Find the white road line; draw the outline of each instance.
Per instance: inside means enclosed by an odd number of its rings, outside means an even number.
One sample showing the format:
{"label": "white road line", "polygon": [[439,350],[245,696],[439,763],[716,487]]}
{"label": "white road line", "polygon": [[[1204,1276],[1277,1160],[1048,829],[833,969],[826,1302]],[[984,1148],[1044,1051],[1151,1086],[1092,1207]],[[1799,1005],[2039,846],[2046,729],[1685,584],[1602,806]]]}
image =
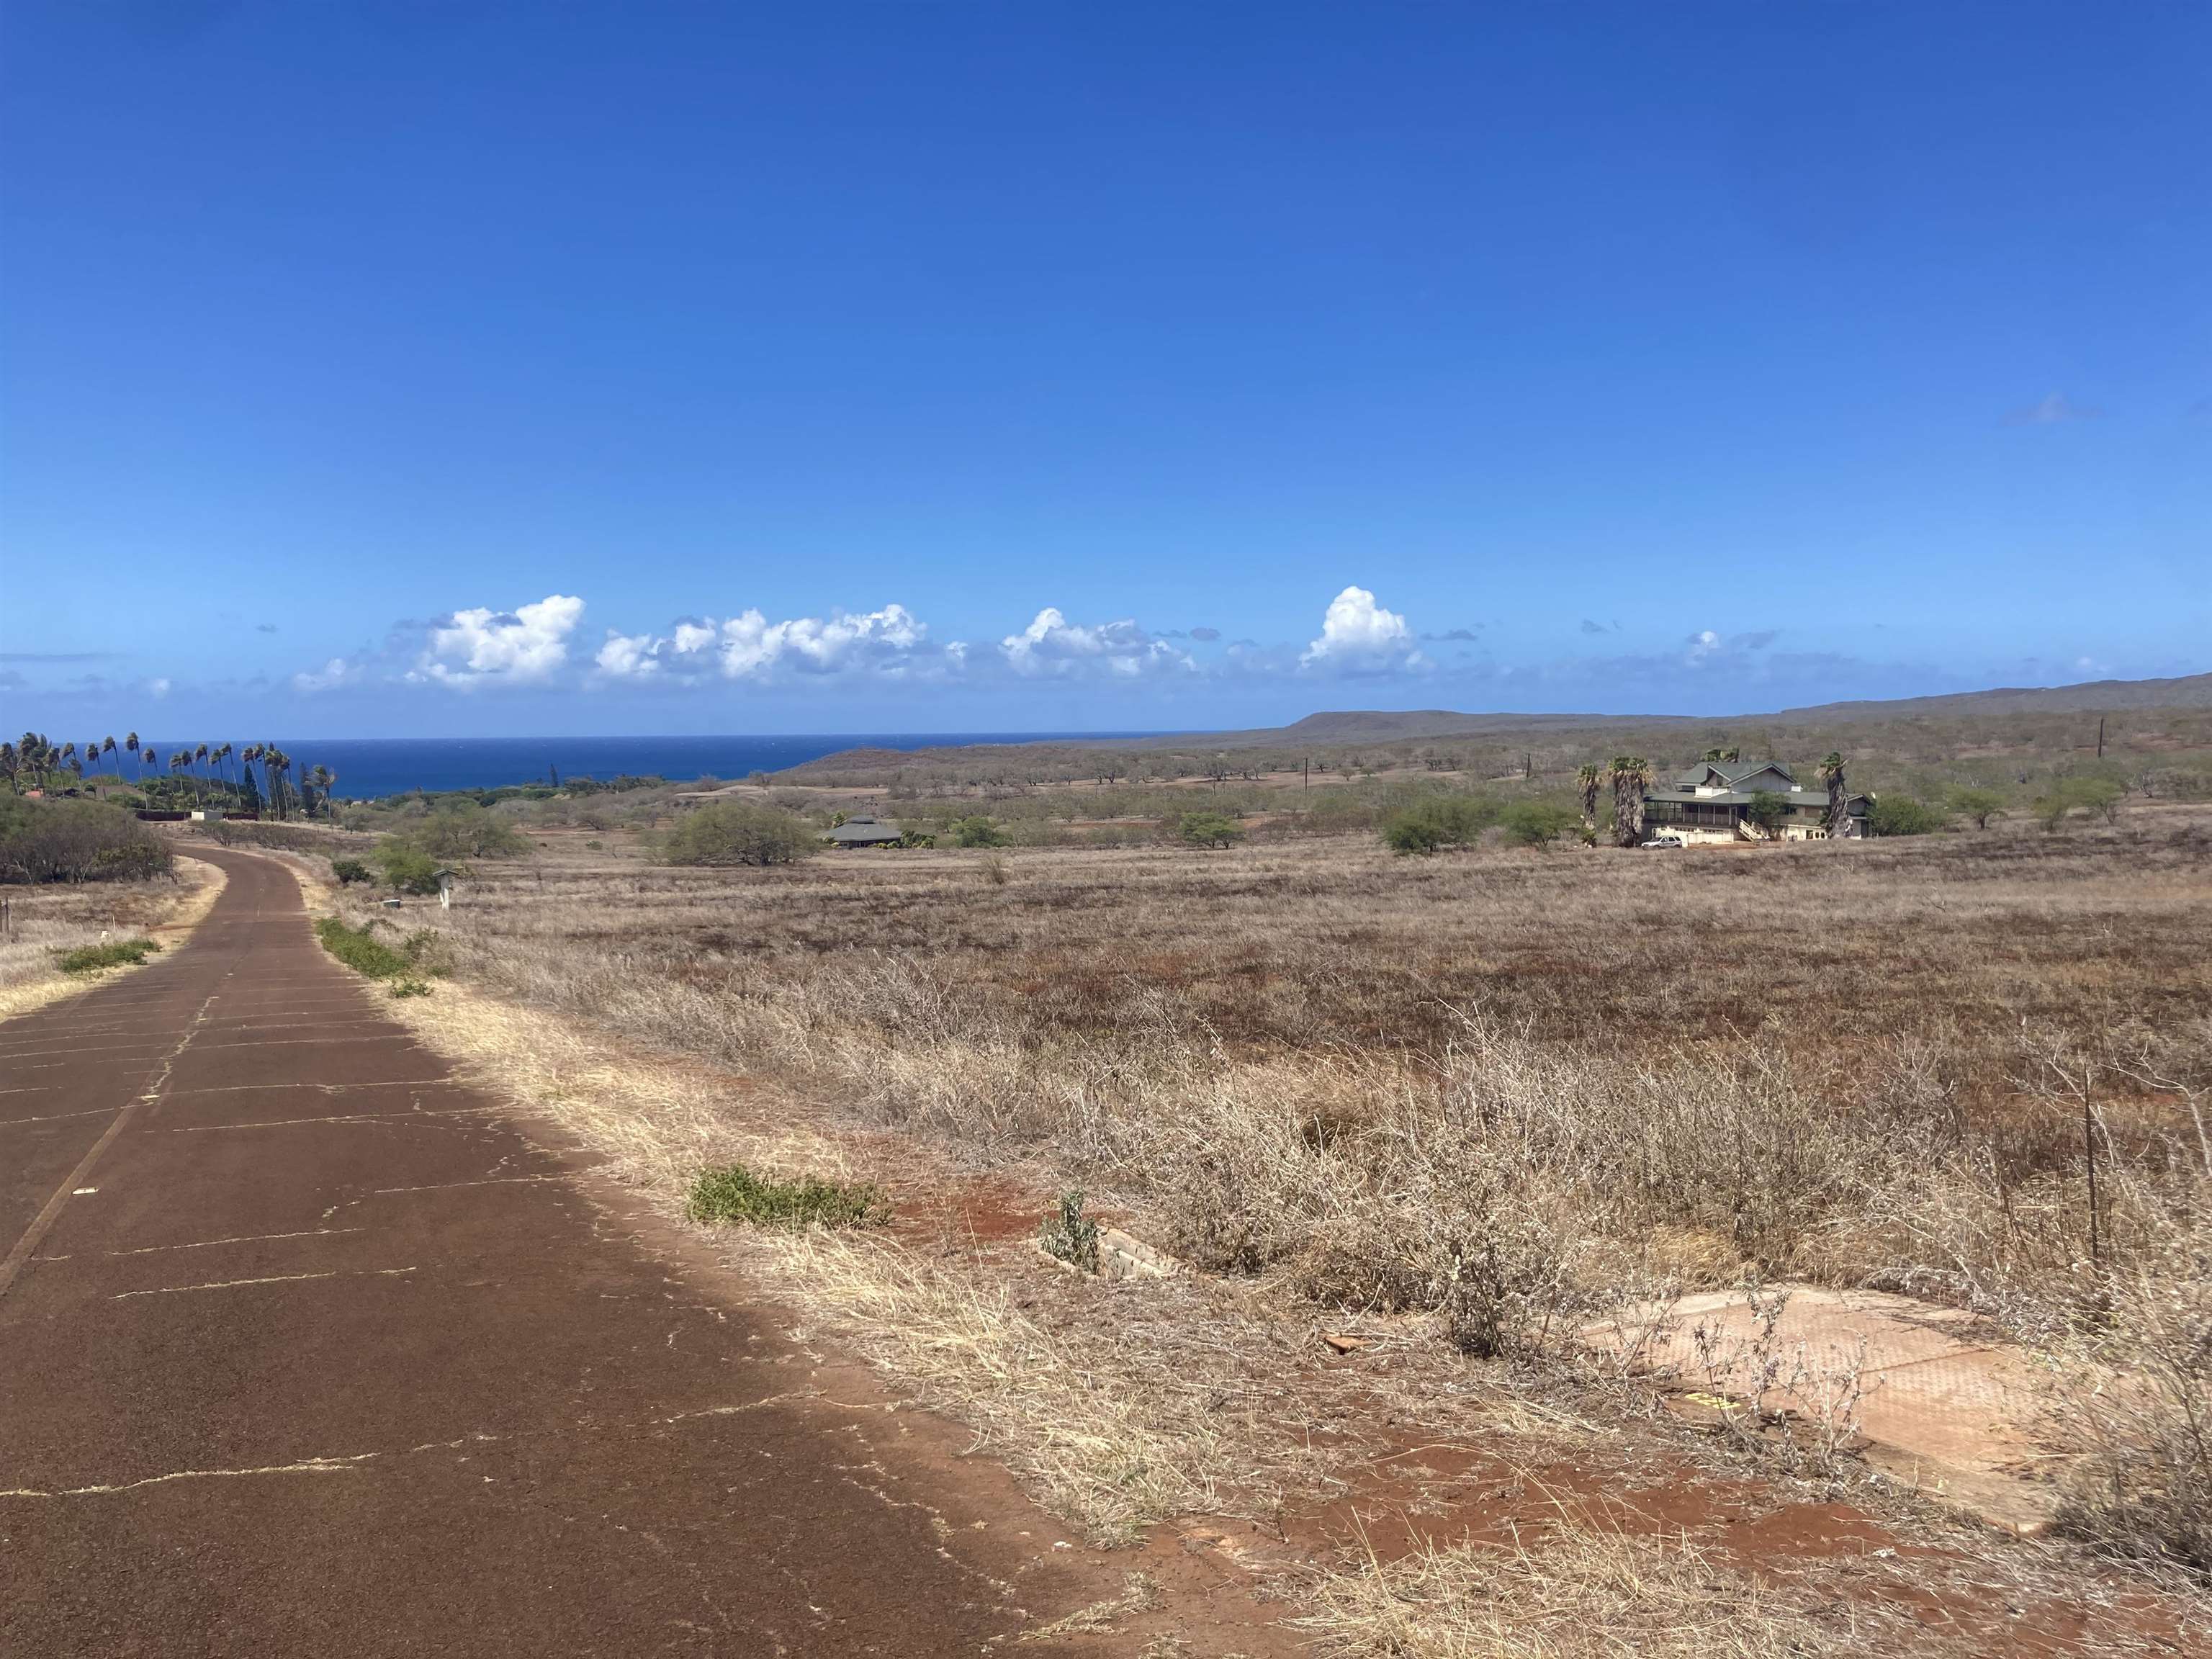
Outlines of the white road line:
{"label": "white road line", "polygon": [[413,1044],[415,1039],[403,1032],[398,1034],[342,1037],[319,1037],[301,1039],[279,1039],[234,1043],[204,1043],[198,1046],[204,1050],[230,1050],[239,1048],[288,1046],[327,1046],[344,1043],[393,1042]]}
{"label": "white road line", "polygon": [[223,1479],[295,1473],[344,1473],[382,1454],[369,1453],[339,1458],[313,1458],[289,1463],[248,1468],[178,1471],[126,1483],[50,1490],[24,1488],[0,1489],[0,1498],[47,1498],[120,1493],[173,1481],[204,1479]]}
{"label": "white road line", "polygon": [[[115,1054],[118,1048],[142,1048],[158,1051],[167,1047],[169,1039],[163,1037],[150,1037],[128,1043],[96,1044],[88,1047],[30,1049],[0,1054],[0,1062],[52,1055],[65,1055],[90,1054]],[[144,1055],[131,1055],[127,1058],[144,1058]]]}
{"label": "white road line", "polygon": [[69,1113],[27,1117],[10,1120],[0,1120],[0,1127],[104,1115],[121,1110],[122,1107],[109,1107]]}
{"label": "white road line", "polygon": [[204,1000],[173,1048],[149,1075],[143,1092],[118,1109],[109,1124],[44,1205],[4,1258],[0,1258],[0,1297],[4,1297],[72,1196],[80,1191],[99,1160],[143,1103],[161,1098],[177,1058],[188,1048],[216,994],[212,993]]}
{"label": "white road line", "polygon": [[363,1232],[368,1229],[358,1227],[343,1229],[320,1229],[262,1235],[241,1236],[174,1244],[106,1251],[105,1255],[117,1257],[208,1248],[254,1242],[269,1242],[311,1237],[323,1237]]}
{"label": "white road line", "polygon": [[511,1177],[501,1177],[372,1190],[369,1195],[381,1195],[473,1188],[495,1184],[520,1184],[562,1181],[567,1178],[563,1173]]}
{"label": "white road line", "polygon": [[332,1115],[283,1120],[258,1121],[175,1127],[167,1131],[173,1133],[204,1133],[212,1131],[246,1130],[317,1124],[349,1124],[412,1121],[493,1113],[502,1109],[486,1105],[483,1107],[401,1112]]}
{"label": "white road line", "polygon": [[351,1272],[328,1271],[318,1273],[259,1277],[140,1290],[113,1294],[107,1299],[127,1299],[138,1297],[228,1289],[278,1283],[299,1282],[356,1276],[402,1276],[419,1270],[412,1266],[404,1268]]}
{"label": "white road line", "polygon": [[445,1086],[466,1087],[460,1080],[448,1076],[408,1079],[384,1079],[348,1084],[330,1083],[302,1079],[282,1082],[236,1085],[211,1085],[170,1090],[168,1097],[284,1089],[319,1091],[326,1094],[367,1088]]}

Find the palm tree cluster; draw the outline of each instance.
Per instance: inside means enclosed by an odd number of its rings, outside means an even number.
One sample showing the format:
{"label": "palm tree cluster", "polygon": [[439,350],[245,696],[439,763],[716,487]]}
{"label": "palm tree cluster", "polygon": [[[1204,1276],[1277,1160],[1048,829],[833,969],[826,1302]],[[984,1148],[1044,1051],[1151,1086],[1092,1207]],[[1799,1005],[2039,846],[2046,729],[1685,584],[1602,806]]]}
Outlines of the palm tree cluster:
{"label": "palm tree cluster", "polygon": [[305,817],[325,811],[338,775],[325,764],[301,768],[295,782],[294,758],[272,743],[250,744],[241,750],[230,743],[180,747],[164,757],[133,730],[118,744],[112,736],[56,746],[43,734],[27,731],[15,743],[0,743],[0,773],[14,793],[82,785],[88,764],[96,769],[102,758],[115,757],[118,780],[124,761],[133,768],[132,784],[151,795],[188,798],[198,803],[258,811],[264,803],[279,818],[289,817],[295,805]]}
{"label": "palm tree cluster", "polygon": [[[1655,779],[1650,763],[1642,757],[1614,757],[1605,770],[1604,780],[1613,790],[1615,842],[1620,847],[1634,847],[1640,843],[1643,836],[1645,795]],[[1594,811],[1595,792],[1589,796]]]}

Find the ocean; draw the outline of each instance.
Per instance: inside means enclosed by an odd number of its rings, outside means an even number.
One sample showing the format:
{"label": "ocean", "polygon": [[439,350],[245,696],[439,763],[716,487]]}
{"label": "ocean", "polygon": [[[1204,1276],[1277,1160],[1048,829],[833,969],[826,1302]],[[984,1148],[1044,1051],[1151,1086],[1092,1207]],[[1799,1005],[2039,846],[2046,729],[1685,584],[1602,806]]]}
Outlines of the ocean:
{"label": "ocean", "polygon": [[[294,760],[294,777],[318,764],[327,766],[338,778],[334,793],[342,798],[365,799],[410,792],[483,788],[550,781],[555,769],[562,779],[586,775],[605,781],[621,774],[653,774],[683,782],[709,775],[728,781],[739,781],[755,770],[776,771],[838,751],[862,746],[906,749],[1074,739],[1108,740],[1156,735],[1138,732],[829,734],[770,737],[726,736],[489,738],[357,739],[271,739]],[[163,757],[188,745],[182,739],[146,739]]]}

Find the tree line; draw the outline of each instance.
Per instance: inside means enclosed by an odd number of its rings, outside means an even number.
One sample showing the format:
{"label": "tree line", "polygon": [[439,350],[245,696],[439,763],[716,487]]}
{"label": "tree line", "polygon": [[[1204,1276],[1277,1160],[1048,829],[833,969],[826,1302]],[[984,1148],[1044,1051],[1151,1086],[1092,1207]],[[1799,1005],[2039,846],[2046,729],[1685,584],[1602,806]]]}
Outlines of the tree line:
{"label": "tree line", "polygon": [[0,742],[0,772],[12,792],[76,793],[100,778],[103,763],[112,763],[117,782],[135,791],[157,810],[182,802],[289,818],[295,810],[303,817],[327,816],[337,775],[325,765],[304,766],[274,743],[211,744],[202,743],[163,755],[132,731],[118,743],[114,736],[56,745],[43,733],[26,731],[16,742]]}

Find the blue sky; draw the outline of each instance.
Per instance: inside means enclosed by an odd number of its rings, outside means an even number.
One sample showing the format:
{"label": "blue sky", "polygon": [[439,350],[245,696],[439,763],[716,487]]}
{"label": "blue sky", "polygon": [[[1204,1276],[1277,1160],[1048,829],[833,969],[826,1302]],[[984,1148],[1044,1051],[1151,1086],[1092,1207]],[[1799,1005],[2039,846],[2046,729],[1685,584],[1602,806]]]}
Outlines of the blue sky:
{"label": "blue sky", "polygon": [[1243,726],[1346,706],[1705,712],[2212,666],[2212,9],[2177,5],[539,5],[14,0],[0,18],[0,726],[355,735]]}

